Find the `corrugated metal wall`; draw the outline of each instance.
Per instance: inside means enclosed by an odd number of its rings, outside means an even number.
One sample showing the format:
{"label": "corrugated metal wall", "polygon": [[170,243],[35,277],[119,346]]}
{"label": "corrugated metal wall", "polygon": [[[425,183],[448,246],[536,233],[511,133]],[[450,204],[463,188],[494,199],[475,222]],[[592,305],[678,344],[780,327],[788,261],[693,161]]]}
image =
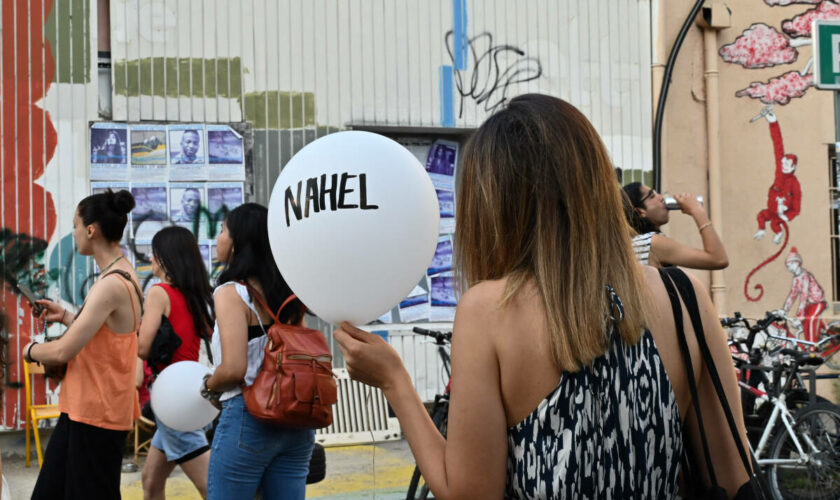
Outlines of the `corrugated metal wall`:
{"label": "corrugated metal wall", "polygon": [[304,144],[325,133],[357,124],[410,127],[475,127],[507,97],[526,92],[555,94],[577,105],[587,114],[601,133],[617,165],[630,169],[649,169],[651,136],[650,67],[650,2],[646,0],[429,0],[246,0],[238,3],[221,0],[135,0],[111,2],[112,48],[114,63],[114,120],[231,121],[246,120],[253,123],[257,143],[257,200],[264,201],[282,165]]}
{"label": "corrugated metal wall", "polygon": [[[27,280],[35,290],[77,306],[92,269],[72,251],[72,218],[76,202],[89,193],[89,128],[92,121],[249,122],[254,131],[254,200],[265,203],[281,167],[297,150],[321,135],[352,126],[419,127],[432,138],[444,128],[474,128],[505,99],[524,92],[543,92],[564,98],[581,108],[599,129],[617,165],[649,171],[651,126],[650,77],[650,0],[215,0],[0,0],[0,180],[4,281]],[[19,351],[36,329],[28,307],[11,291],[4,291],[3,304],[11,316],[10,347],[12,356],[1,426],[22,427],[23,388]],[[99,116],[97,70],[99,4],[111,6],[101,21],[109,20],[112,63],[112,117]],[[53,387],[39,382],[35,391],[38,402],[54,398]]]}

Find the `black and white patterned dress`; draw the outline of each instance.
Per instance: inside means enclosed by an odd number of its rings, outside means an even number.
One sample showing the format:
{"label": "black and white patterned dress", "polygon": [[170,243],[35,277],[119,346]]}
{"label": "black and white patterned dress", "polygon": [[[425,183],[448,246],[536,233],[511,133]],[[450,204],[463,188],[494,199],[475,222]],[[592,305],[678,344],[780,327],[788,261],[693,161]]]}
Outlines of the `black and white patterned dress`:
{"label": "black and white patterned dress", "polygon": [[674,393],[651,334],[646,330],[636,346],[626,346],[614,335],[611,349],[588,367],[574,373],[564,372],[558,385],[536,409],[520,423],[508,429],[508,452],[506,498],[511,499],[666,499],[676,498],[682,443],[682,425]]}

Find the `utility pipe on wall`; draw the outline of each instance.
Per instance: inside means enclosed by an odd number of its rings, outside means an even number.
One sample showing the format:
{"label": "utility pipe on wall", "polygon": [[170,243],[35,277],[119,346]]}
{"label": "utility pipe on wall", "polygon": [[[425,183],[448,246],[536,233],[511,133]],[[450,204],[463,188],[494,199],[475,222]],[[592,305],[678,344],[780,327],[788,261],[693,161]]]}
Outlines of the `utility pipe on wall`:
{"label": "utility pipe on wall", "polygon": [[[718,30],[729,26],[730,13],[727,6],[719,2],[706,2],[702,10],[700,24],[703,29],[704,53],[704,76],[706,96],[706,111],[708,167],[708,206],[712,222],[719,234],[723,237],[720,162],[720,136],[718,51],[717,36]],[[726,287],[723,270],[716,270],[711,272],[711,291],[713,303],[720,314],[726,312]]]}

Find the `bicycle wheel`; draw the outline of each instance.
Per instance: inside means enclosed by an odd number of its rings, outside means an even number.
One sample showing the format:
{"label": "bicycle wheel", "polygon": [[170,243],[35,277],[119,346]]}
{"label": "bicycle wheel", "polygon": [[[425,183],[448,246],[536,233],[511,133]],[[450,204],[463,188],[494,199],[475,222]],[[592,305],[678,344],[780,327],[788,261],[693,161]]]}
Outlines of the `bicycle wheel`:
{"label": "bicycle wheel", "polygon": [[[406,500],[434,500],[434,497],[430,495],[430,491],[421,473],[419,467],[415,467],[407,492]],[[432,419],[438,429],[445,438],[446,434],[448,421],[448,399],[442,398],[436,405],[432,412]]]}
{"label": "bicycle wheel", "polygon": [[[806,407],[796,413],[793,429],[804,453],[800,453],[794,442],[790,432],[785,429],[779,430],[772,447],[770,457],[777,459],[792,459],[801,461],[794,464],[775,464],[768,467],[768,480],[771,492],[776,499],[795,499],[825,500],[840,498],[840,408],[830,403],[820,402]],[[811,451],[808,441],[813,443],[817,451]]]}

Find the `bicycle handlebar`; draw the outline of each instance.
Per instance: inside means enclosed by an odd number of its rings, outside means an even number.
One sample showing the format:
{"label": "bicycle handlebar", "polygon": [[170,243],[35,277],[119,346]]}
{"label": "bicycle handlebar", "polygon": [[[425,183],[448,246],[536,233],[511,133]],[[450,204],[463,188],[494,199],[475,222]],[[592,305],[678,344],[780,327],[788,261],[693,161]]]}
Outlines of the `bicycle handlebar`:
{"label": "bicycle handlebar", "polygon": [[413,327],[412,331],[417,334],[423,335],[435,339],[435,343],[442,344],[451,342],[452,332],[443,332],[425,329],[420,327]]}

